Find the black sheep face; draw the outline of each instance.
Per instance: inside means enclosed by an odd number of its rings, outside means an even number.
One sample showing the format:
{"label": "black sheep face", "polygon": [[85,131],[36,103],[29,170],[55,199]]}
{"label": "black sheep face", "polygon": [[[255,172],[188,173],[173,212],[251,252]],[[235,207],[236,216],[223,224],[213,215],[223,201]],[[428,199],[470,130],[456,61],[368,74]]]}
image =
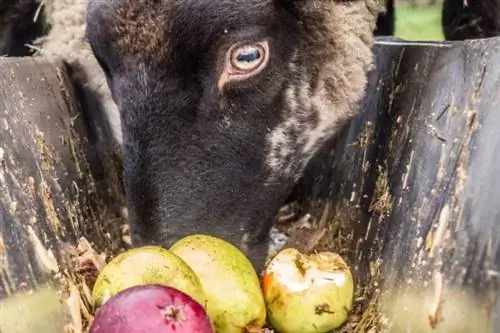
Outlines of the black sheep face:
{"label": "black sheep face", "polygon": [[218,0],[153,1],[125,0],[91,0],[88,9],[86,34],[95,55],[107,75],[108,83],[121,114],[124,156],[124,176],[133,244],[159,244],[166,246],[188,234],[206,233],[227,239],[246,251],[255,264],[261,266],[265,256],[268,231],[277,212],[309,160],[325,140],[334,135],[340,125],[356,112],[365,86],[366,74],[372,61],[371,47],[376,11],[365,1]]}

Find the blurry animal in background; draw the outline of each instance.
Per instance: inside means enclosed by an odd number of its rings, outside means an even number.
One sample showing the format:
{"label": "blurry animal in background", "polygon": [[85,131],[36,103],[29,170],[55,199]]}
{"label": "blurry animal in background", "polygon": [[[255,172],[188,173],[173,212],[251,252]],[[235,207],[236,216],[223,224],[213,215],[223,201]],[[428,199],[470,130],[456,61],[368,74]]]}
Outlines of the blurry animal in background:
{"label": "blurry animal in background", "polygon": [[31,0],[0,0],[0,56],[26,56],[32,54],[33,50],[24,45],[31,43],[36,38],[45,33],[43,15],[37,9],[41,6],[37,1]]}
{"label": "blurry animal in background", "polygon": [[[500,0],[442,0],[441,24],[444,36],[446,40],[461,40],[492,37],[500,35]],[[386,10],[379,15],[375,32],[376,36],[390,36],[394,35],[396,22],[395,12],[397,7],[394,0],[386,0],[385,6]]]}
{"label": "blurry animal in background", "polygon": [[500,33],[500,0],[445,0],[443,5],[442,18],[443,33],[447,40],[461,40],[473,38],[485,38],[498,36]]}

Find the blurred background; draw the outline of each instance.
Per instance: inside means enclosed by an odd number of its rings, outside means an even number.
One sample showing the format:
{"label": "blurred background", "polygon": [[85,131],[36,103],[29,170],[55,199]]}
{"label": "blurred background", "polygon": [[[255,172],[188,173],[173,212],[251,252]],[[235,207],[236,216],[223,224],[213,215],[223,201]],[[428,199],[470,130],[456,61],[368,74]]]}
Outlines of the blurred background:
{"label": "blurred background", "polygon": [[443,35],[441,27],[441,16],[442,0],[396,0],[396,16],[395,35],[400,38],[408,40],[443,40]]}

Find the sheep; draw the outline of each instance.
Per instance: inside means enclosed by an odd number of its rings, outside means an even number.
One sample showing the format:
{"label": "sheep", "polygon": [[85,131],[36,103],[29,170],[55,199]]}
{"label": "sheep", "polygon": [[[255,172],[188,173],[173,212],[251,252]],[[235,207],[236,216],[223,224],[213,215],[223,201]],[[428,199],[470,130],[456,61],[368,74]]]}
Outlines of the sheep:
{"label": "sheep", "polygon": [[370,0],[335,1],[313,0],[233,0],[139,1],[133,0],[109,1],[89,0],[86,35],[94,55],[105,74],[111,93],[121,115],[124,179],[133,244],[159,244],[167,247],[182,237],[194,233],[208,233],[236,244],[251,258],[256,267],[262,267],[266,257],[269,232],[277,213],[309,161],[324,142],[337,133],[340,127],[356,113],[366,85],[367,73],[372,66],[372,41],[379,4]]}

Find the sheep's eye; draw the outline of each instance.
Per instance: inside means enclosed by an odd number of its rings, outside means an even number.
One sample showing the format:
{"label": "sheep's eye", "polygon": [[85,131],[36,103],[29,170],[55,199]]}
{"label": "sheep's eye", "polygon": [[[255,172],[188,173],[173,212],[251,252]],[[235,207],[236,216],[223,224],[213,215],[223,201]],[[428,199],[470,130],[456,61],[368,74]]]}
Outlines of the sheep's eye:
{"label": "sheep's eye", "polygon": [[234,69],[238,71],[248,72],[254,70],[260,66],[264,60],[266,55],[266,51],[264,47],[260,45],[256,44],[254,45],[246,45],[233,49],[231,53],[231,64]]}
{"label": "sheep's eye", "polygon": [[218,79],[218,87],[220,91],[227,83],[232,82],[241,81],[257,75],[262,72],[269,62],[270,58],[270,49],[268,41],[265,40],[261,42],[242,45],[243,44],[234,44],[226,53],[224,67]]}

